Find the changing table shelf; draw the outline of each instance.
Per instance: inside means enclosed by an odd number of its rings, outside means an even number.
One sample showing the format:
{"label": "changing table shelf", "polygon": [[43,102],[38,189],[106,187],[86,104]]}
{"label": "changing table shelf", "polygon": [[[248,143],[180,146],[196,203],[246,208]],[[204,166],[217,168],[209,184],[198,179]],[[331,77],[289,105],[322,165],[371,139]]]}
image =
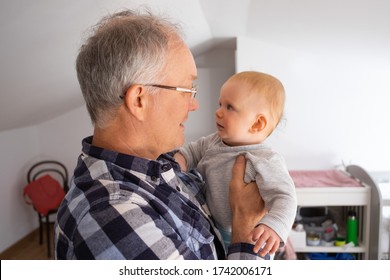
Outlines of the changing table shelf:
{"label": "changing table shelf", "polygon": [[334,253],[347,253],[358,254],[363,259],[369,259],[370,228],[371,194],[371,186],[360,173],[362,169],[358,167],[356,172],[354,165],[351,169],[350,165],[347,169],[353,172],[347,172],[362,183],[358,186],[312,186],[296,187],[297,201],[298,206],[308,207],[327,206],[342,207],[346,209],[358,209],[360,225],[359,228],[359,246],[352,247],[340,246],[308,246],[299,241],[299,244],[292,244],[296,253],[319,253],[323,252]]}
{"label": "changing table shelf", "polygon": [[308,253],[306,252],[315,253],[319,252],[338,253],[364,253],[367,251],[366,250],[365,246],[361,246],[351,247],[346,248],[341,246],[340,247],[336,246],[306,246],[302,247],[293,247],[296,252]]}
{"label": "changing table shelf", "polygon": [[297,198],[299,206],[360,206],[369,205],[370,201],[370,187],[366,186],[360,187],[314,187],[296,188]]}

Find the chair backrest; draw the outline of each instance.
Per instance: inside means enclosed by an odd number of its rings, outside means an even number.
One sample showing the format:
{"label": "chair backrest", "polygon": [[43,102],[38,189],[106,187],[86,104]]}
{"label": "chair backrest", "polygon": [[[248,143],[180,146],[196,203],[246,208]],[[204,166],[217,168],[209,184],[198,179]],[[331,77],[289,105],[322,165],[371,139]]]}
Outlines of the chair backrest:
{"label": "chair backrest", "polygon": [[57,161],[51,160],[44,160],[46,161],[42,161],[38,162],[32,166],[29,170],[27,174],[27,179],[28,183],[30,183],[35,180],[39,177],[46,174],[55,173],[59,175],[63,181],[59,183],[61,183],[63,188],[65,192],[68,192],[69,188],[68,183],[68,172],[64,164],[61,163]]}

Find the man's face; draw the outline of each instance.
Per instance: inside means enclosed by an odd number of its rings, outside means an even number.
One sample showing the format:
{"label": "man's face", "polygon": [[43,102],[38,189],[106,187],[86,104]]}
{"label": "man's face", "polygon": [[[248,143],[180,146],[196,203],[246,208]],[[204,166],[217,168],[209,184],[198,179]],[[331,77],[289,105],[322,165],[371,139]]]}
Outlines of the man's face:
{"label": "man's face", "polygon": [[[167,89],[159,89],[158,93],[153,98],[154,105],[153,110],[149,115],[151,116],[149,122],[151,131],[151,135],[156,146],[162,153],[170,151],[180,146],[184,143],[184,122],[187,120],[189,111],[195,111],[198,107],[198,101],[195,99],[191,99],[191,94]],[[171,45],[168,58],[167,63],[163,72],[166,78],[160,83],[169,86],[187,88],[192,88],[197,77],[197,69],[192,55],[189,49],[185,44],[176,42]]]}

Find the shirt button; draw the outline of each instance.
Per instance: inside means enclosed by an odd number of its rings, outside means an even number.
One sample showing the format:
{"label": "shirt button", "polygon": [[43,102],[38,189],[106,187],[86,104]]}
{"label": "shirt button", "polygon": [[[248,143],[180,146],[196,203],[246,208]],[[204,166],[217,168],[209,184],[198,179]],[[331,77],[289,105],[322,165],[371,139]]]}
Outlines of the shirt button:
{"label": "shirt button", "polygon": [[176,186],[176,190],[180,192],[181,192],[181,188],[178,186]]}
{"label": "shirt button", "polygon": [[163,171],[165,172],[169,170],[170,168],[170,166],[168,165],[163,165],[162,168]]}
{"label": "shirt button", "polygon": [[151,180],[154,181],[158,180],[157,179],[157,177],[155,176],[151,176]]}

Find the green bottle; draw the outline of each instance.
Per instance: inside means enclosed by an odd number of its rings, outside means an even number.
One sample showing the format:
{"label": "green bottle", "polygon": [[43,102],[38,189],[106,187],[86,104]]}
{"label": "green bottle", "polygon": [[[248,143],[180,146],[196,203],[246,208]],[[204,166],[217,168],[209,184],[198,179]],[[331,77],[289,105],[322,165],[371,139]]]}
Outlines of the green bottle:
{"label": "green bottle", "polygon": [[353,242],[355,246],[358,246],[358,222],[355,211],[352,210],[348,212],[347,224],[346,241],[348,243]]}

